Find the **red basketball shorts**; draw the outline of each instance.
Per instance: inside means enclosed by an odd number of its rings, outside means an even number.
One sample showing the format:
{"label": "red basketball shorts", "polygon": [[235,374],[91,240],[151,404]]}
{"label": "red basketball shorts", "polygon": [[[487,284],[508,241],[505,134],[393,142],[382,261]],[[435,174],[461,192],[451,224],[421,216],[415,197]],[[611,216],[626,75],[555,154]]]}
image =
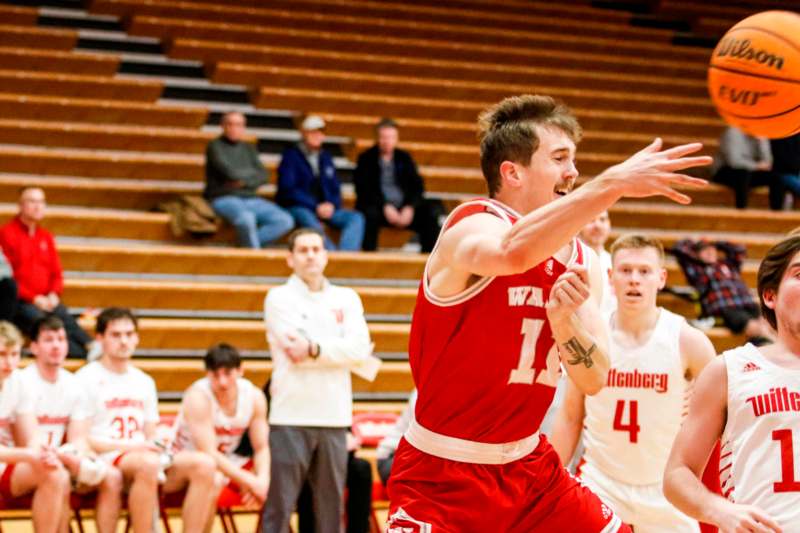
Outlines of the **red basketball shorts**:
{"label": "red basketball shorts", "polygon": [[458,533],[492,531],[514,533],[573,531],[585,533],[600,533],[631,532],[610,508],[563,467],[558,456],[543,435],[536,449],[526,457],[503,465],[489,465],[458,462],[433,456],[418,450],[402,439],[396,452],[388,487],[391,502],[387,533]]}

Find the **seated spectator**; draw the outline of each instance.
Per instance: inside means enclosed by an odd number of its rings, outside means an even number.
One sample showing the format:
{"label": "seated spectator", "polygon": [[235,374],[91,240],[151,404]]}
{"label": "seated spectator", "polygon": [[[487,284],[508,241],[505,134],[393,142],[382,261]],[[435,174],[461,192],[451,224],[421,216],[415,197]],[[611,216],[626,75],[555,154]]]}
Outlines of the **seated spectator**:
{"label": "seated spectator", "polygon": [[76,322],[59,298],[63,288],[63,274],[59,256],[52,234],[41,226],[46,210],[45,192],[39,187],[24,187],[20,194],[18,215],[0,228],[0,245],[12,268],[18,291],[17,307],[14,320],[17,325],[26,335],[30,336],[33,324],[46,313],[55,313],[63,322],[68,336],[70,357],[85,358],[91,338]]}
{"label": "seated spectator", "polygon": [[[349,251],[361,250],[364,233],[364,216],[359,212],[342,208],[341,188],[332,157],[323,147],[325,122],[320,116],[308,115],[301,124],[302,141],[284,151],[278,170],[278,189],[276,199],[279,204],[288,209],[298,227],[310,227],[323,232],[323,223],[334,228],[341,230],[339,249]],[[335,244],[325,235],[325,247],[329,250],[337,249]]]}
{"label": "seated spectator", "polygon": [[[260,509],[266,500],[270,477],[270,456],[268,442],[267,402],[263,392],[242,376],[241,360],[238,351],[228,344],[221,343],[211,347],[204,357],[206,377],[195,382],[185,391],[176,425],[172,451],[177,454],[183,450],[198,450],[212,457],[218,469],[230,483],[228,489],[240,494],[244,505]],[[250,458],[236,454],[246,432],[251,448]]]}
{"label": "seated spectator", "polygon": [[747,208],[750,189],[759,186],[769,186],[769,207],[774,210],[781,210],[783,206],[784,194],[785,189],[781,177],[772,170],[772,157],[769,140],[762,138],[753,137],[734,127],[728,127],[721,136],[717,155],[712,166],[713,180],[733,189],[735,196],[735,204],[738,209]]}
{"label": "seated spectator", "polygon": [[761,318],[759,306],[749,289],[741,277],[741,265],[746,253],[744,247],[724,241],[712,242],[705,240],[684,239],[676,243],[671,251],[677,258],[689,283],[699,294],[703,317],[712,317],[719,320],[735,334],[744,333],[749,342],[760,345],[770,342],[772,334],[766,322]]}
{"label": "seated spectator", "polygon": [[791,193],[795,199],[800,197],[800,133],[784,138],[771,140],[770,145],[773,158],[773,170],[776,174],[780,175],[787,192]]}
{"label": "seated spectator", "polygon": [[42,441],[57,449],[57,455],[69,473],[75,491],[79,493],[96,492],[96,528],[99,533],[115,533],[121,507],[122,477],[119,471],[97,458],[90,449],[88,441],[89,427],[88,412],[84,392],[75,376],[62,367],[68,351],[67,338],[63,323],[56,315],[47,314],[33,325],[30,349],[36,361],[20,371],[19,378],[31,396]]}
{"label": "seated spectator", "polygon": [[417,390],[413,389],[407,404],[401,416],[396,422],[391,431],[384,436],[379,443],[376,451],[377,465],[377,469],[382,482],[384,486],[388,483],[395,453],[401,439],[407,430],[413,418],[417,399]]}
{"label": "seated spectator", "polygon": [[97,318],[96,332],[102,351],[100,358],[82,367],[76,375],[86,393],[90,427],[89,444],[102,460],[119,470],[128,490],[127,508],[134,533],[151,531],[153,517],[158,507],[159,483],[164,494],[186,491],[182,512],[183,530],[187,532],[204,532],[213,516],[212,512],[216,501],[215,478],[216,466],[212,458],[202,452],[183,450],[173,455],[165,454],[163,444],[155,442],[156,430],[159,419],[157,394],[154,380],[130,362],[138,342],[138,327],[136,319],[128,309],[111,307],[103,310]]}
{"label": "seated spectator", "polygon": [[32,493],[32,516],[33,528],[35,532],[54,533],[67,530],[70,515],[69,502],[70,487],[68,474],[60,462],[53,448],[45,445],[38,433],[34,402],[29,391],[25,387],[16,370],[19,362],[23,339],[17,328],[7,322],[0,322],[0,386],[2,393],[0,400],[0,473],[3,481],[0,485],[0,500],[10,500]]}
{"label": "seated spectator", "polygon": [[356,209],[363,213],[365,218],[364,250],[373,251],[377,249],[379,231],[381,226],[388,226],[413,229],[419,236],[422,252],[429,253],[433,248],[439,233],[438,215],[441,203],[424,200],[424,184],[413,159],[409,153],[397,147],[399,134],[397,125],[392,119],[384,118],[376,126],[377,143],[359,155],[354,176],[354,183],[356,190]]}
{"label": "seated spectator", "polygon": [[222,119],[223,134],[209,143],[206,150],[206,185],[203,195],[210,203],[215,213],[225,220],[236,229],[240,246],[258,249],[275,241],[290,231],[294,226],[291,216],[285,211],[273,203],[257,195],[257,188],[267,182],[267,172],[259,158],[258,152],[253,144],[244,140],[246,120],[243,114],[236,112],[231,112],[224,115]]}
{"label": "seated spectator", "polygon": [[17,303],[17,286],[13,276],[13,272],[10,264],[0,248],[0,320],[5,321],[12,321],[16,315]]}

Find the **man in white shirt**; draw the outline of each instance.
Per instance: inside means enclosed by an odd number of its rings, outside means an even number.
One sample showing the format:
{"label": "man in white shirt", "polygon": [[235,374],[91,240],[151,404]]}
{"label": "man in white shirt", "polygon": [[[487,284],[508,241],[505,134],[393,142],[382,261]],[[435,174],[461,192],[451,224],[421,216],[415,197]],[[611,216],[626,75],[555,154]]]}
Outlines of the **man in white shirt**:
{"label": "man in white shirt", "polygon": [[69,472],[78,492],[97,491],[96,521],[98,533],[114,533],[121,506],[122,477],[119,471],[96,459],[88,445],[89,417],[86,397],[77,378],[62,367],[69,348],[66,331],[60,317],[48,313],[33,323],[30,349],[35,358],[34,362],[19,372],[19,378],[26,391],[31,397],[42,441],[58,450],[58,457]]}
{"label": "man in white shirt", "polygon": [[16,370],[19,362],[23,338],[16,327],[3,320],[0,324],[0,499],[8,500],[33,493],[31,509],[34,531],[42,533],[55,533],[67,527],[69,515],[69,475],[62,466],[52,448],[40,444],[37,434],[36,420],[31,399],[25,392]]}
{"label": "man in white shirt", "polygon": [[347,459],[346,435],[352,420],[352,404],[351,371],[360,372],[375,361],[361,301],[353,289],[331,285],[323,275],[328,260],[321,232],[310,228],[303,228],[290,234],[288,264],[294,273],[285,284],[270,290],[265,300],[265,321],[273,362],[273,371],[271,379],[270,446],[272,457],[272,477],[264,513],[263,532],[268,533],[285,533],[304,481],[308,480],[313,496],[317,533],[338,533],[342,518]]}
{"label": "man in white shirt", "polygon": [[[212,456],[218,469],[230,482],[229,489],[240,494],[245,506],[261,508],[266,500],[270,477],[270,453],[268,443],[267,404],[264,393],[243,377],[240,355],[234,347],[224,342],[210,347],[204,359],[207,376],[193,383],[184,394],[176,425],[172,451],[177,453],[183,450],[198,450]],[[235,453],[247,431],[253,452],[252,457],[242,457]]]}
{"label": "man in white shirt", "polygon": [[611,280],[618,302],[617,310],[603,318],[608,322],[610,368],[606,386],[595,395],[585,395],[568,379],[564,402],[555,422],[551,442],[564,463],[571,459],[582,429],[585,448],[579,470],[582,481],[638,533],[682,533],[699,532],[699,524],[673,507],[665,498],[661,489],[662,476],[672,442],[680,427],[693,382],[715,354],[711,341],[700,331],[690,326],[684,318],[658,306],[657,295],[666,282],[663,247],[659,241],[642,235],[628,235],[617,240],[612,247],[613,266]]}
{"label": "man in white shirt", "polygon": [[138,341],[137,320],[128,309],[111,307],[102,311],[97,319],[96,338],[102,349],[101,358],[81,368],[77,375],[87,394],[91,425],[89,440],[91,446],[104,460],[119,469],[128,488],[128,508],[134,533],[151,532],[153,515],[158,505],[158,486],[161,481],[163,493],[173,493],[187,488],[182,514],[183,530],[192,533],[202,531],[211,518],[217,492],[214,487],[215,464],[211,456],[195,451],[183,451],[170,457],[154,439],[159,418],[157,393],[153,379],[130,363]]}

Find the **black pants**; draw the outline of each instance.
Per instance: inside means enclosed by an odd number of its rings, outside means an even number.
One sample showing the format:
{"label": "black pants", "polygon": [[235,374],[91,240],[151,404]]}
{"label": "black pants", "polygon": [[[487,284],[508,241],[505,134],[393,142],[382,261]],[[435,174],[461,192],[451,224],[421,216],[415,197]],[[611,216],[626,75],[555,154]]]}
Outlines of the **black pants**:
{"label": "black pants", "polygon": [[[409,228],[419,235],[422,252],[429,253],[434,247],[440,229],[437,216],[444,210],[438,200],[425,200],[415,207],[414,216]],[[383,205],[360,209],[365,217],[365,230],[362,248],[366,251],[376,251],[378,242],[378,235],[381,227],[390,226],[383,215]]]}
{"label": "black pants", "polygon": [[761,186],[769,186],[769,204],[771,210],[781,210],[786,189],[781,176],[770,171],[752,171],[724,166],[719,169],[714,177],[714,181],[726,185],[734,190],[736,207],[741,209],[747,207],[750,188]]}
{"label": "black pants", "polygon": [[[74,358],[86,358],[87,354],[87,350],[86,345],[91,341],[91,337],[80,327],[74,318],[70,314],[65,306],[59,304],[53,311],[64,323],[66,333],[69,345],[69,349],[68,356]],[[34,322],[46,313],[31,303],[26,302],[19,300],[14,322],[21,331],[27,335],[30,336]]]}
{"label": "black pants", "polygon": [[7,278],[0,279],[0,320],[9,321],[13,321],[17,307],[17,286],[15,280],[9,277]]}
{"label": "black pants", "polygon": [[[369,533],[369,520],[372,502],[372,470],[369,462],[350,453],[348,457],[346,486],[348,492],[346,508],[347,522],[346,533]],[[299,533],[314,533],[314,518],[311,491],[307,482],[303,488],[297,502],[297,509],[299,521]]]}

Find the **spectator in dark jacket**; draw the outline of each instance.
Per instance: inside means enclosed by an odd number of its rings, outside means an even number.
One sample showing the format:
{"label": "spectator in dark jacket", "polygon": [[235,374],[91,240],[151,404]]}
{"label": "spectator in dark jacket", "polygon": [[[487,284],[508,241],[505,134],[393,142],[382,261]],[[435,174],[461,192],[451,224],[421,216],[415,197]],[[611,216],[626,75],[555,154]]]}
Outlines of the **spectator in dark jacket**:
{"label": "spectator in dark jacket", "polygon": [[772,334],[765,321],[761,319],[759,305],[741,276],[741,268],[745,255],[745,250],[743,246],[723,241],[713,242],[704,239],[698,240],[685,239],[676,243],[671,252],[676,256],[689,283],[699,294],[703,316],[721,319],[724,325],[734,333],[744,333],[750,342],[761,344],[768,342]]}
{"label": "spectator in dark jacket", "polygon": [[771,140],[770,143],[773,159],[773,171],[780,176],[787,191],[792,193],[795,198],[800,197],[800,133],[784,138]]}
{"label": "spectator in dark jacket", "polygon": [[52,234],[41,226],[46,210],[45,192],[39,187],[24,187],[20,194],[18,215],[0,228],[0,245],[11,266],[18,290],[18,298],[14,322],[26,335],[30,334],[33,324],[47,313],[54,313],[63,321],[69,342],[69,357],[85,358],[91,338],[78,324],[61,301],[61,294],[63,290],[63,272],[58,252]]}
{"label": "spectator in dark jacket", "polygon": [[423,199],[424,186],[422,177],[418,173],[416,164],[409,153],[397,148],[399,134],[397,125],[392,119],[382,119],[376,126],[377,143],[359,155],[354,180],[357,195],[356,208],[363,213],[366,221],[363,249],[369,251],[376,251],[379,231],[381,226],[391,226],[411,229],[418,233],[422,251],[427,253],[432,250],[439,233],[438,214],[437,204]]}
{"label": "spectator in dark jacket", "polygon": [[246,121],[243,114],[236,112],[231,112],[224,115],[222,119],[223,135],[210,142],[206,150],[206,184],[203,196],[210,202],[216,214],[225,220],[236,229],[240,246],[252,248],[259,248],[280,238],[294,227],[293,219],[287,212],[271,202],[257,195],[257,188],[267,182],[267,173],[260,160],[257,150],[253,144],[244,140]]}
{"label": "spectator in dark jacket", "polygon": [[[278,183],[277,202],[291,213],[298,227],[312,227],[324,233],[322,222],[341,231],[339,249],[350,251],[360,250],[364,234],[364,219],[360,212],[342,208],[341,187],[331,154],[322,147],[325,137],[325,122],[320,116],[308,115],[301,124],[302,141],[284,151],[278,170]],[[326,236],[324,242],[327,250],[337,250],[336,245]]]}

